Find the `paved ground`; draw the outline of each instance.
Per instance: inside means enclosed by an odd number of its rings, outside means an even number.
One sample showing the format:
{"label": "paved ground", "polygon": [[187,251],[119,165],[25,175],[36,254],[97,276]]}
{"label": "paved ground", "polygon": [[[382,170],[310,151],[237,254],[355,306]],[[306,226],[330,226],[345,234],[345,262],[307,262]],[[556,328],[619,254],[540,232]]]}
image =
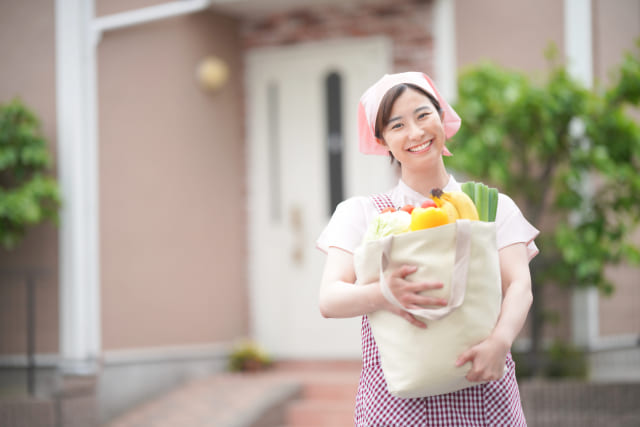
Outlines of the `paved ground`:
{"label": "paved ground", "polygon": [[191,382],[159,398],[141,406],[127,413],[108,424],[107,427],[172,427],[181,426],[202,427],[240,427],[253,425],[268,408],[294,396],[301,387],[298,382],[275,375],[238,375],[225,374]]}
{"label": "paved ground", "polygon": [[112,421],[104,427],[228,427],[273,427],[282,425],[284,403],[285,404],[300,396],[304,382],[314,378],[321,378],[341,372],[350,372],[357,380],[359,365],[350,363],[334,364],[328,367],[324,364],[313,365],[306,364],[282,364],[262,373],[246,374],[236,374],[226,373],[190,382],[167,394],[134,409]]}

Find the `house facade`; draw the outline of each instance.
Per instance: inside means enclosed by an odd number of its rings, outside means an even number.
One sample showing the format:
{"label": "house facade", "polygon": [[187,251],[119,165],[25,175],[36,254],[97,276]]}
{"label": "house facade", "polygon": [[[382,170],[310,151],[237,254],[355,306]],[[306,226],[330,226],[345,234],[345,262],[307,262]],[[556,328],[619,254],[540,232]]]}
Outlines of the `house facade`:
{"label": "house facade", "polygon": [[[384,73],[421,69],[432,76],[446,98],[455,99],[457,71],[487,59],[536,74],[547,69],[543,51],[551,41],[570,62],[570,69],[589,86],[608,79],[609,73],[640,35],[640,0],[567,0],[489,0],[313,1],[243,0],[209,1],[111,0],[21,1],[0,5],[0,103],[18,96],[41,117],[43,133],[50,143],[64,200],[60,226],[38,225],[15,251],[2,251],[0,267],[0,366],[27,366],[27,281],[35,283],[35,336],[36,392],[44,396],[59,387],[59,376],[93,377],[102,421],[189,378],[225,369],[227,353],[239,338],[250,337],[279,359],[350,359],[359,357],[359,319],[325,320],[315,307],[323,256],[313,245],[339,199],[389,188],[396,179],[386,160],[357,154],[356,104],[361,93]],[[622,266],[610,269],[617,282],[616,294],[607,299],[592,291],[571,293],[547,289],[550,309],[571,314],[548,326],[544,335],[570,340],[590,349],[593,379],[640,378],[640,365],[637,269]],[[215,56],[229,71],[218,90],[207,89],[196,73],[203,60]],[[21,379],[3,377],[3,382],[19,388]],[[527,346],[526,330],[517,345]]]}

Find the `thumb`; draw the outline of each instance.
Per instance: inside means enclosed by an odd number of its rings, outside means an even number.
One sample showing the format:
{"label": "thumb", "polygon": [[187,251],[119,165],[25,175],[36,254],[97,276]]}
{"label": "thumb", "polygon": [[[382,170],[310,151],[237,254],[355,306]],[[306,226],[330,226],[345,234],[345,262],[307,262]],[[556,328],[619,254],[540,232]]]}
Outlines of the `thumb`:
{"label": "thumb", "polygon": [[459,367],[463,365],[468,362],[473,361],[473,360],[475,356],[475,352],[473,349],[469,349],[459,356],[455,363],[456,367]]}

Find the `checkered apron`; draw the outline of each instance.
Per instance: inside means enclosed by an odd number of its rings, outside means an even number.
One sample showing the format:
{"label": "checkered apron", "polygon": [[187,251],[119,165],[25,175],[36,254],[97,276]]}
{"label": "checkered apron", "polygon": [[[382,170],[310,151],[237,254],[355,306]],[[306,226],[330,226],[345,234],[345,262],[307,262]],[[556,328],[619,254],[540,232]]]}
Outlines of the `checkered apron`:
{"label": "checkered apron", "polygon": [[[373,336],[367,316],[362,317],[362,349],[363,363],[356,400],[355,423],[356,427],[384,427],[388,426],[405,427],[415,426],[426,427],[496,426],[503,427],[509,426],[526,427],[526,422],[522,410],[519,392],[515,374],[515,365],[509,352],[506,362],[508,370],[501,380],[483,384],[446,394],[421,398],[404,399],[393,396],[388,392],[381,366],[378,348]],[[393,205],[388,195],[375,195],[371,198],[379,211]]]}

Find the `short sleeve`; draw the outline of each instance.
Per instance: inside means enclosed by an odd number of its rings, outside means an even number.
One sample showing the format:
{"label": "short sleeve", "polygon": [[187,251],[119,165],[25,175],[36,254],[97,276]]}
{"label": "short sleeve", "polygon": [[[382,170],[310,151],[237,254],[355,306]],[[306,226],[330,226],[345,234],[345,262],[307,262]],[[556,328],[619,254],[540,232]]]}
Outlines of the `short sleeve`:
{"label": "short sleeve", "polygon": [[500,193],[498,208],[496,217],[497,237],[498,250],[516,243],[526,243],[528,255],[529,261],[540,252],[533,240],[538,236],[539,232],[524,216],[514,201],[506,195]]}
{"label": "short sleeve", "polygon": [[321,233],[316,242],[316,247],[327,254],[330,247],[336,247],[347,251],[353,253],[362,241],[368,222],[368,204],[372,204],[367,197],[354,197],[341,202],[336,208],[328,224]]}

